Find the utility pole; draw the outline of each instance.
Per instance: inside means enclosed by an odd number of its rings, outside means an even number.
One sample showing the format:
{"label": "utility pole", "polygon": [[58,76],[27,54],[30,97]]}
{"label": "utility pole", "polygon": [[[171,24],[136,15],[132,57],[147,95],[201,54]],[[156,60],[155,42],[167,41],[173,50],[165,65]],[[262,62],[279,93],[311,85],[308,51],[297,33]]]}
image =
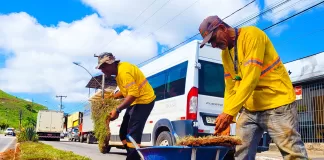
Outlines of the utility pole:
{"label": "utility pole", "polygon": [[6,115],[6,124],[8,124],[8,112],[7,108],[5,109]]}
{"label": "utility pole", "polygon": [[60,98],[60,111],[61,111],[63,107],[62,102],[62,98],[65,97],[66,98],[68,96],[64,96],[60,95],[61,96],[57,96],[55,97]]}
{"label": "utility pole", "polygon": [[20,110],[19,113],[19,130],[21,130],[21,126],[22,114],[22,110]]}

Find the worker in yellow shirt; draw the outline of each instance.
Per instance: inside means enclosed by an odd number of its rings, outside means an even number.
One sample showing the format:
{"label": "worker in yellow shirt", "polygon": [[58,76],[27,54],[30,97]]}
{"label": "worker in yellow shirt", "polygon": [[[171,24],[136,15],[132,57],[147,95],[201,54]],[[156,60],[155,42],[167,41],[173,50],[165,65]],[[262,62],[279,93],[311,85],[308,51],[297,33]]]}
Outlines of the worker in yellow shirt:
{"label": "worker in yellow shirt", "polygon": [[115,94],[115,97],[124,97],[124,101],[118,106],[110,113],[111,118],[110,120],[112,121],[118,118],[119,113],[124,109],[126,110],[120,130],[120,138],[124,145],[127,150],[127,160],[140,160],[140,157],[132,144],[126,137],[128,134],[135,140],[138,145],[140,145],[143,131],[146,121],[152,110],[154,106],[156,97],[154,91],[152,87],[149,83],[144,75],[138,67],[130,63],[126,62],[120,62],[119,60],[115,60],[115,58],[112,53],[103,52],[98,58],[98,65],[96,68],[101,70],[104,74],[108,76],[115,75],[116,79],[117,85],[120,91]]}
{"label": "worker in yellow shirt", "polygon": [[[264,131],[268,132],[270,136],[281,152],[284,159],[307,159],[308,156],[303,142],[297,128],[298,124],[297,110],[295,100],[296,98],[292,83],[286,70],[282,62],[271,41],[268,37],[265,32],[254,26],[250,26],[239,28],[232,28],[217,16],[209,16],[200,24],[199,31],[204,39],[200,47],[202,48],[206,43],[210,43],[213,48],[218,48],[222,50],[222,59],[224,70],[225,86],[224,106],[223,113],[216,118],[215,134],[220,134],[229,127],[230,123],[236,122],[236,133],[242,140],[244,144],[236,146],[235,158],[240,160],[251,159],[255,159],[258,144]],[[236,121],[236,116],[240,113]]]}

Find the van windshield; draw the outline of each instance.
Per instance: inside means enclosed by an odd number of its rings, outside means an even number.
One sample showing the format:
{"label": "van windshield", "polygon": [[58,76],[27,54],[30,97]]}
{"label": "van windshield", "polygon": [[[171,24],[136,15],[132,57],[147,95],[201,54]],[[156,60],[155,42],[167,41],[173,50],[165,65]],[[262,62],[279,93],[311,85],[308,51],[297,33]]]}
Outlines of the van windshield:
{"label": "van windshield", "polygon": [[224,72],[223,65],[221,64],[211,62],[202,60],[197,61],[201,64],[201,69],[199,69],[199,85],[198,94],[210,96],[219,97],[224,97],[225,84],[224,79]]}

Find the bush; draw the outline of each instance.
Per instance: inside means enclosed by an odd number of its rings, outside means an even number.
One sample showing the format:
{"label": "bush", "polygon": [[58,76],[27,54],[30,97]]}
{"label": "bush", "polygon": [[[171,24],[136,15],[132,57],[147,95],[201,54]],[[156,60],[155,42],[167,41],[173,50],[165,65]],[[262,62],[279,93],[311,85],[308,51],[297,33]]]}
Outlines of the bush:
{"label": "bush", "polygon": [[0,123],[0,130],[4,130],[9,127],[9,124],[5,123],[1,122],[3,123]]}
{"label": "bush", "polygon": [[92,119],[94,123],[94,129],[95,137],[97,138],[98,142],[99,149],[101,153],[106,153],[109,144],[110,136],[109,121],[110,117],[109,114],[112,110],[113,109],[118,106],[121,102],[122,101],[118,100],[107,98],[109,99],[93,101],[91,102],[92,118]]}
{"label": "bush", "polygon": [[18,132],[17,135],[18,142],[24,142],[28,141],[37,142],[38,140],[38,136],[35,130],[35,127],[30,125],[25,128],[22,128],[19,134]]}

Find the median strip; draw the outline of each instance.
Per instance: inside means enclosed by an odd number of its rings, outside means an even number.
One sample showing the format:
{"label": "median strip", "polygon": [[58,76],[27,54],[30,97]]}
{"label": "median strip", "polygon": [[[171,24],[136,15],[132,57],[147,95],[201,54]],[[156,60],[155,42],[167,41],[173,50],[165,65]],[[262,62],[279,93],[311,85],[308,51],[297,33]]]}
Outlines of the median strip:
{"label": "median strip", "polygon": [[24,142],[20,144],[21,150],[20,156],[21,160],[36,159],[56,160],[58,159],[71,160],[89,160],[91,159],[83,156],[77,155],[70,151],[65,151],[57,149],[49,145],[39,142]]}

